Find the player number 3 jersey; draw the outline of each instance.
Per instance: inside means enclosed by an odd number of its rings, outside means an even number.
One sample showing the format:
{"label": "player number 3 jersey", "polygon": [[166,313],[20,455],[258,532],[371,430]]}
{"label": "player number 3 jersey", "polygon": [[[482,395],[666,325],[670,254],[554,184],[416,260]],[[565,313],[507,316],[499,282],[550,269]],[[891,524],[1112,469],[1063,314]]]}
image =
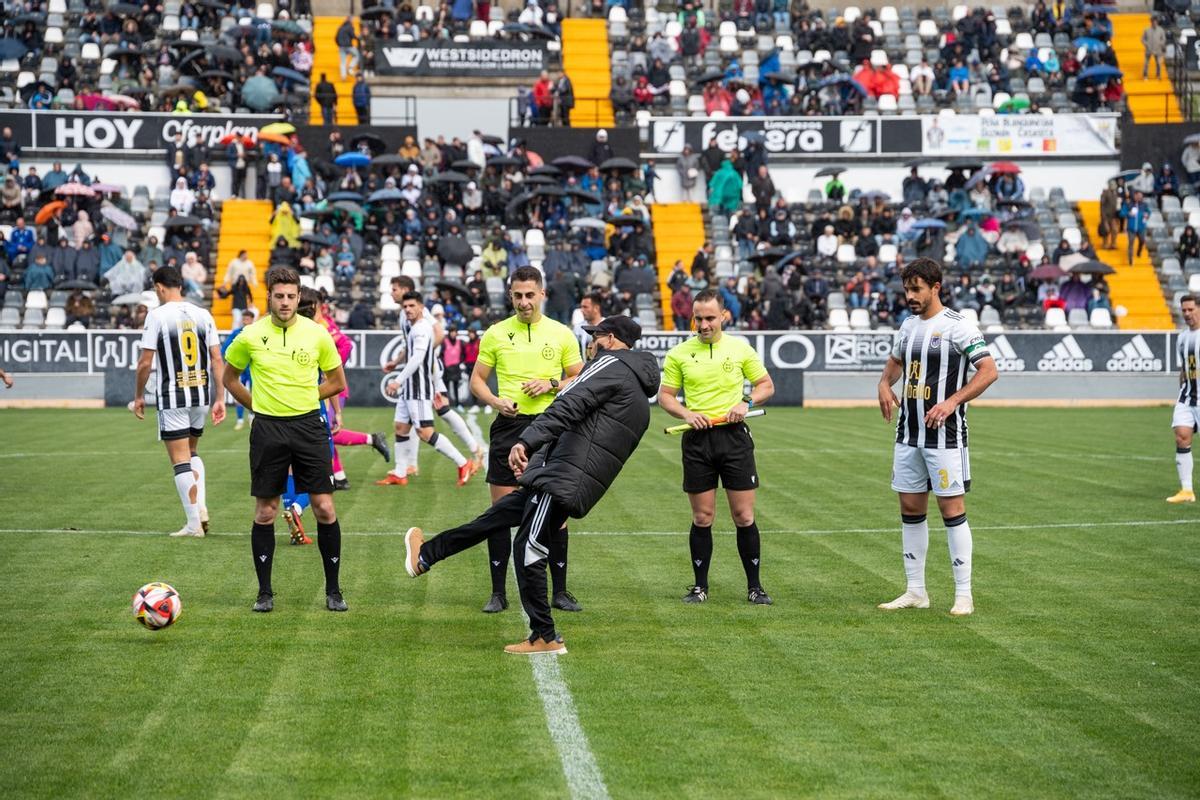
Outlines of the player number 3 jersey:
{"label": "player number 3 jersey", "polygon": [[157,407],[161,409],[172,409],[210,406],[212,400],[212,382],[221,378],[210,375],[210,348],[220,344],[212,316],[207,310],[187,302],[168,302],[150,311],[147,316],[140,344],[141,349],[155,351],[158,380],[156,384]]}
{"label": "player number 3 jersey", "polygon": [[953,310],[945,309],[927,320],[913,315],[904,321],[895,336],[892,355],[902,366],[903,370],[896,442],[914,447],[938,449],[967,447],[966,403],[959,405],[941,428],[927,428],[924,421],[927,412],[962,388],[967,382],[968,364],[976,364],[991,355],[978,327]]}

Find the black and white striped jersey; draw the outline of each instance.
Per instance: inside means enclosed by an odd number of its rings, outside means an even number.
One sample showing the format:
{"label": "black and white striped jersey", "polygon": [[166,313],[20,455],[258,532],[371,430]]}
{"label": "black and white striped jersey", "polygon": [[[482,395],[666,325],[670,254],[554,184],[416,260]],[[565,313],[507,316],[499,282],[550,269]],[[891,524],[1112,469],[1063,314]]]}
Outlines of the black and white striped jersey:
{"label": "black and white striped jersey", "polygon": [[437,359],[433,343],[434,331],[432,324],[425,318],[407,327],[406,338],[407,359],[403,369],[397,379],[401,383],[400,398],[406,400],[433,400],[436,391]]}
{"label": "black and white striped jersey", "polygon": [[894,339],[892,357],[902,364],[903,372],[896,442],[914,447],[934,449],[967,447],[966,404],[961,404],[941,428],[927,428],[924,422],[926,412],[962,388],[967,382],[968,364],[978,364],[982,359],[991,357],[983,336],[976,325],[969,322],[959,313],[947,308],[927,320],[913,315],[903,322]]}
{"label": "black and white striped jersey", "polygon": [[1179,335],[1177,343],[1177,356],[1180,367],[1182,380],[1179,394],[1178,403],[1191,406],[1200,405],[1200,387],[1198,387],[1198,370],[1200,370],[1200,329],[1196,330],[1184,330]]}
{"label": "black and white striped jersey", "polygon": [[[434,376],[435,382],[444,375],[445,368],[440,355],[440,348],[433,345],[431,339],[431,347],[435,350],[434,367]],[[408,321],[406,316],[401,313],[401,329],[405,336],[407,344],[412,325]],[[427,306],[423,311],[422,321],[429,323],[432,329],[436,326],[437,321]],[[408,398],[411,399],[420,399],[418,398]]]}
{"label": "black and white striped jersey", "polygon": [[210,374],[210,348],[220,346],[213,318],[207,310],[186,301],[167,302],[147,313],[140,349],[156,351],[156,399],[159,410],[208,406],[212,403],[213,380],[220,380]]}

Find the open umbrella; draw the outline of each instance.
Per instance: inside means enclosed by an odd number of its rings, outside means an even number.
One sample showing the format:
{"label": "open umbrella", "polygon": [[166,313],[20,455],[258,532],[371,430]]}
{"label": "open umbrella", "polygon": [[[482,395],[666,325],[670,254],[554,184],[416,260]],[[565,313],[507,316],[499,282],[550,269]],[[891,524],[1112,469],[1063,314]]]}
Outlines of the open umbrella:
{"label": "open umbrella", "polygon": [[434,285],[436,290],[440,292],[445,291],[451,292],[460,302],[469,303],[471,299],[470,294],[466,288],[460,283],[456,281],[437,281]]}
{"label": "open umbrella", "polygon": [[865,192],[860,195],[861,198],[872,201],[878,200],[889,201],[891,196],[887,193],[877,189]]}
{"label": "open umbrella", "polygon": [[1090,37],[1079,37],[1073,41],[1072,45],[1076,48],[1084,48],[1089,52],[1100,52],[1107,49],[1107,44],[1097,39]]}
{"label": "open umbrella", "polygon": [[1092,260],[1088,260],[1074,265],[1068,270],[1073,274],[1091,274],[1102,275],[1115,274],[1116,270],[1110,266],[1098,261]]}
{"label": "open umbrella", "polygon": [[280,134],[285,136],[296,133],[296,128],[292,123],[286,122],[273,122],[260,128],[259,133],[265,133]]}
{"label": "open umbrella", "polygon": [[572,228],[577,228],[581,229],[586,228],[594,229],[604,231],[607,227],[606,223],[602,220],[592,217],[585,217],[572,220],[568,225]]}
{"label": "open umbrella", "polygon": [[969,171],[976,171],[983,168],[983,162],[966,159],[960,159],[951,161],[947,164],[946,169],[952,171],[964,170]]}
{"label": "open umbrella", "polygon": [[638,165],[630,159],[622,157],[615,157],[606,160],[598,166],[603,171],[613,170],[624,171],[637,171]]}
{"label": "open umbrella", "polygon": [[523,183],[527,186],[555,186],[559,185],[559,181],[555,178],[548,175],[536,175],[526,179]]}
{"label": "open umbrella", "polygon": [[603,202],[601,197],[597,194],[578,187],[571,187],[566,189],[566,195],[580,200],[586,203],[595,204],[599,204]]}
{"label": "open umbrella", "polygon": [[132,231],[140,229],[138,223],[133,216],[116,206],[107,203],[101,208],[100,215],[114,225],[123,229]]}
{"label": "open umbrella", "polygon": [[988,171],[993,174],[1019,174],[1021,170],[1020,166],[1010,161],[1001,161],[991,163],[988,167]]}
{"label": "open umbrella", "polygon": [[273,68],[271,74],[299,84],[307,86],[310,82],[309,77],[294,69],[286,67],[278,66]]}
{"label": "open umbrella", "polygon": [[145,299],[142,292],[135,292],[121,295],[111,300],[109,305],[142,305]]}
{"label": "open umbrella", "polygon": [[793,251],[788,253],[778,260],[775,266],[780,270],[791,262],[799,260],[803,260],[812,256],[811,252],[805,251]]}
{"label": "open umbrella", "polygon": [[195,217],[186,215],[179,215],[168,218],[164,223],[165,228],[183,227],[198,226],[202,224],[201,220]]}
{"label": "open umbrella", "polygon": [[766,247],[757,250],[747,258],[751,261],[759,261],[765,264],[769,262],[775,262],[780,258],[787,255],[788,251],[784,248],[780,247]]}
{"label": "open umbrella", "polygon": [[487,164],[490,166],[504,167],[509,166],[520,166],[524,164],[523,160],[509,156],[495,156],[487,159]]}
{"label": "open umbrella", "polygon": [[1188,136],[1184,138],[1183,142],[1186,144],[1196,144],[1200,143],[1200,133],[1196,133]]}
{"label": "open umbrella", "polygon": [[94,191],[101,194],[118,193],[117,194],[124,192],[124,187],[119,185],[99,182],[95,182],[90,185],[93,190]]}
{"label": "open umbrella", "polygon": [[13,38],[0,38],[0,60],[20,60],[28,51],[27,46],[20,40]]}
{"label": "open umbrella", "polygon": [[132,3],[119,2],[108,5],[108,11],[120,17],[133,16],[141,14],[141,7]]}
{"label": "open umbrella", "polygon": [[95,283],[82,279],[73,279],[56,285],[55,289],[77,289],[93,291],[99,288]]}
{"label": "open umbrella", "polygon": [[359,16],[363,19],[372,19],[395,14],[395,9],[381,6],[375,6],[367,8],[360,12]]}
{"label": "open umbrella", "polygon": [[212,69],[201,72],[198,76],[203,79],[214,79],[224,81],[231,81],[235,79],[235,76],[231,73],[225,70]]}
{"label": "open umbrella", "polygon": [[242,100],[245,105],[253,110],[260,111],[266,111],[279,102],[280,95],[273,81],[266,76],[256,75],[247,80],[242,86],[241,91]]}
{"label": "open umbrella", "polygon": [[560,186],[554,185],[545,185],[543,186],[538,186],[534,192],[535,196],[563,197],[566,196],[566,190]]}
{"label": "open umbrella", "polygon": [[337,244],[337,239],[330,237],[309,233],[299,236],[300,241],[320,246],[333,246]]}
{"label": "open umbrella", "polygon": [[373,192],[367,199],[367,203],[377,203],[398,202],[404,199],[403,195],[398,189],[386,188]]}
{"label": "open umbrella", "polygon": [[428,179],[428,183],[465,183],[471,181],[468,175],[452,170],[448,170],[437,174]]}
{"label": "open umbrella", "polygon": [[275,20],[271,22],[271,31],[273,35],[284,36],[303,36],[307,33],[299,24],[289,19],[287,20]]}
{"label": "open umbrella", "polygon": [[260,132],[257,138],[260,141],[271,142],[286,146],[290,146],[292,143],[288,136],[277,133],[266,133]]}
{"label": "open umbrella", "polygon": [[974,207],[976,208],[968,208],[960,212],[960,216],[965,219],[984,218],[989,217],[993,215],[991,211],[987,209]]}
{"label": "open umbrella", "polygon": [[300,214],[302,218],[317,219],[333,216],[335,212],[332,208],[312,208]]}
{"label": "open umbrella", "polygon": [[716,68],[710,68],[700,75],[695,82],[698,85],[703,85],[724,79],[724,70]]}
{"label": "open umbrella", "polygon": [[1123,72],[1115,67],[1101,64],[1087,68],[1079,73],[1077,77],[1078,80],[1108,80],[1114,78],[1119,78],[1123,76]]}
{"label": "open umbrella", "polygon": [[1031,102],[1028,97],[1021,96],[1014,97],[1000,104],[998,111],[1004,113],[1010,113],[1030,108]]}
{"label": "open umbrella", "polygon": [[469,263],[474,257],[474,251],[466,239],[460,236],[449,235],[441,237],[438,243],[437,250],[438,254],[445,262],[462,265]]}
{"label": "open umbrella", "polygon": [[212,45],[205,50],[209,58],[226,62],[239,62],[244,58],[239,50],[233,47],[226,45]]}
{"label": "open umbrella", "polygon": [[377,135],[370,133],[360,133],[350,139],[349,146],[354,149],[359,149],[364,142],[373,155],[378,155],[383,153],[386,149],[386,145],[382,138]]}
{"label": "open umbrella", "polygon": [[95,192],[90,186],[77,182],[69,182],[60,186],[55,190],[55,194],[62,196],[76,196],[91,197],[95,196]]}
{"label": "open umbrella", "polygon": [[1070,253],[1058,259],[1058,265],[1061,269],[1069,271],[1075,265],[1087,263],[1090,259],[1086,256],[1080,253]]}
{"label": "open umbrella", "polygon": [[1131,169],[1122,171],[1112,176],[1108,179],[1113,181],[1120,180],[1130,181],[1140,175],[1141,171],[1137,169]]}
{"label": "open umbrella", "polygon": [[412,160],[396,154],[389,154],[372,157],[370,167],[404,166]]}
{"label": "open umbrella", "polygon": [[915,158],[905,163],[904,167],[909,169],[918,168],[927,164],[929,160],[925,158]]}
{"label": "open umbrella", "polygon": [[256,141],[254,137],[246,135],[242,135],[234,133],[224,135],[219,141],[219,144],[227,146],[233,144],[235,140],[240,139],[244,147],[253,147]]}
{"label": "open umbrella", "polygon": [[815,173],[814,177],[835,177],[847,171],[846,168],[842,167],[830,166],[832,167],[825,167],[819,170]]}
{"label": "open umbrella", "polygon": [[526,192],[518,195],[509,201],[504,209],[507,216],[513,216],[525,205],[534,198],[533,192]]}
{"label": "open umbrella", "polygon": [[176,71],[181,71],[186,67],[194,65],[198,67],[200,62],[208,55],[206,50],[195,50],[179,60],[175,65]]}
{"label": "open umbrella", "polygon": [[370,164],[371,158],[364,154],[356,151],[354,152],[347,152],[343,153],[336,158],[334,163],[339,166],[344,167],[362,167]]}
{"label": "open umbrella", "polygon": [[460,159],[453,162],[450,167],[455,170],[475,170],[480,168],[479,164],[469,159]]}
{"label": "open umbrella", "polygon": [[533,167],[528,171],[528,175],[533,176],[538,176],[540,175],[557,177],[561,175],[561,170],[553,165],[547,165],[543,164],[543,165]]}
{"label": "open umbrella", "polygon": [[1041,281],[1058,280],[1066,276],[1066,273],[1053,263],[1041,265],[1037,267],[1028,274],[1028,278]]}
{"label": "open umbrella", "polygon": [[551,162],[553,166],[566,170],[585,171],[594,166],[592,162],[585,158],[575,155],[567,155],[555,159]]}
{"label": "open umbrella", "polygon": [[344,200],[334,202],[333,209],[361,216],[366,214],[365,209],[357,203]]}
{"label": "open umbrella", "polygon": [[839,74],[823,80],[817,83],[814,88],[819,89],[823,89],[828,87],[847,88],[857,92],[862,96],[866,96],[868,92],[862,84],[848,75],[844,74]]}
{"label": "open umbrella", "polygon": [[485,144],[489,144],[499,146],[504,146],[505,140],[501,137],[493,135],[484,134],[481,139]]}
{"label": "open umbrella", "polygon": [[616,215],[618,216],[609,217],[604,220],[608,223],[616,226],[637,225],[645,225],[645,219],[639,215]]}
{"label": "open umbrella", "polygon": [[66,206],[66,201],[53,201],[43,206],[37,213],[34,220],[35,224],[42,225],[50,221],[55,215],[63,210]]}
{"label": "open umbrella", "polygon": [[328,195],[326,199],[328,202],[333,203],[340,201],[344,201],[356,203],[362,203],[365,197],[360,193],[347,190],[342,190]]}
{"label": "open umbrella", "polygon": [[945,229],[947,226],[946,222],[939,219],[927,218],[923,218],[914,222],[912,228],[920,230],[931,229]]}

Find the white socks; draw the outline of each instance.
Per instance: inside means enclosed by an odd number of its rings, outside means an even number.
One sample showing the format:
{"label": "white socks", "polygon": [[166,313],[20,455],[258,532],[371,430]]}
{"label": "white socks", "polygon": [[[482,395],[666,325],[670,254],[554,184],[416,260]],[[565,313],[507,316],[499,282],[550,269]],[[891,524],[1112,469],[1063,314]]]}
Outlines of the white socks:
{"label": "white socks", "polygon": [[435,450],[453,461],[460,468],[466,465],[467,461],[448,439],[434,432],[428,442]]}
{"label": "white socks", "polygon": [[902,539],[904,563],[908,591],[925,596],[925,564],[928,545],[928,524],[926,515],[902,515]]}
{"label": "white socks", "polygon": [[192,455],[190,461],[190,466],[193,473],[197,487],[197,493],[196,506],[200,509],[206,508],[206,496],[205,467],[203,462],[198,455]]}
{"label": "white socks", "polygon": [[407,472],[409,443],[411,436],[406,436],[402,437],[396,434],[393,451],[394,453],[394,463],[391,472],[400,477],[405,477]]}
{"label": "white socks", "polygon": [[947,530],[947,538],[955,585],[955,596],[971,596],[971,586],[972,535],[967,521],[967,517],[965,513],[956,517],[944,520]]}
{"label": "white socks", "polygon": [[175,484],[187,518],[187,528],[191,531],[200,531],[201,527],[198,499],[199,489],[191,463],[185,462],[174,465]]}
{"label": "white socks", "polygon": [[472,434],[464,419],[455,411],[447,407],[440,415],[450,426],[454,434],[466,445],[468,450],[473,453],[479,449],[478,442]]}
{"label": "white socks", "polygon": [[411,467],[415,469],[419,469],[419,446],[421,441],[417,432],[414,429],[408,438],[406,444],[406,453],[405,458],[406,468]]}
{"label": "white socks", "polygon": [[1184,448],[1177,447],[1176,452],[1176,464],[1182,490],[1193,491],[1193,457],[1190,447]]}

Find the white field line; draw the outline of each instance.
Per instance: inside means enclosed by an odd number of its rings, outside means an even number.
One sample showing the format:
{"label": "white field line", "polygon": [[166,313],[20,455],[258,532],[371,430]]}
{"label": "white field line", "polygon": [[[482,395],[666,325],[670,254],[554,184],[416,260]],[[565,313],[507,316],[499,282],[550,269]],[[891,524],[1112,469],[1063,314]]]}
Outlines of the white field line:
{"label": "white field line", "polygon": [[571,693],[562,676],[557,656],[529,656],[536,688],[543,705],[549,733],[558,753],[570,796],[574,800],[608,800],[609,793],[579,720]]}
{"label": "white field line", "polygon": [[[1000,525],[972,525],[972,531],[994,531],[998,532],[1036,530],[1137,527],[1187,525],[1200,526],[1200,518],[1181,519],[1114,521],[1110,520]],[[148,530],[40,528],[0,528],[0,534],[62,534],[98,535],[167,536],[168,530]],[[763,534],[782,535],[892,534],[898,529],[899,525],[882,528],[866,528],[808,529],[802,528],[780,529],[761,529]],[[688,530],[682,529],[671,531],[589,531],[571,530],[571,536],[619,537],[634,536],[688,536]],[[343,531],[342,536],[377,537],[402,537],[403,530],[390,531]],[[247,537],[248,531],[231,532],[210,532],[207,536],[226,537]],[[734,531],[714,531],[714,535],[734,535]]]}

